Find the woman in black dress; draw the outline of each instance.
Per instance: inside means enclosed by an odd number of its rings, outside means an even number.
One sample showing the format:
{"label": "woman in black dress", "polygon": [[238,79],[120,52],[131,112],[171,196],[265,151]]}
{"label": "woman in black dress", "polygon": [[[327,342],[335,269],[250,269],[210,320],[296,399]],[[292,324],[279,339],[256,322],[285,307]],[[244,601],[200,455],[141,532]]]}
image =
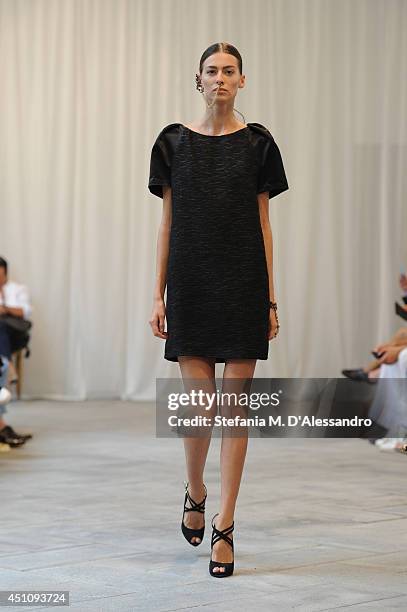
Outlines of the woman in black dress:
{"label": "woman in black dress", "polygon": [[[198,91],[203,95],[206,105],[204,117],[187,126],[181,123],[168,124],[159,134],[152,148],[149,183],[149,192],[163,199],[163,211],[157,246],[157,274],[152,315],[149,322],[155,336],[165,340],[165,359],[179,363],[184,384],[199,379],[199,387],[208,392],[215,392],[215,362],[225,363],[222,392],[239,392],[253,376],[257,359],[267,360],[269,341],[277,335],[279,329],[273,282],[273,248],[268,206],[270,199],[289,188],[279,149],[270,132],[259,123],[241,123],[234,115],[234,101],[237,93],[245,84],[240,53],[229,43],[215,43],[203,53],[196,78]],[[221,457],[221,509],[212,519],[210,575],[223,578],[233,573],[234,563],[233,533],[235,508],[247,449],[247,429],[240,427],[238,435],[222,430]],[[186,539],[196,547],[202,540],[205,524],[204,517],[206,490],[203,480],[205,463],[211,439],[211,428],[208,435],[184,438],[187,474],[182,530]],[[202,409],[202,414],[213,417],[218,412],[216,406],[210,411]],[[163,297],[167,286],[166,305]]]}

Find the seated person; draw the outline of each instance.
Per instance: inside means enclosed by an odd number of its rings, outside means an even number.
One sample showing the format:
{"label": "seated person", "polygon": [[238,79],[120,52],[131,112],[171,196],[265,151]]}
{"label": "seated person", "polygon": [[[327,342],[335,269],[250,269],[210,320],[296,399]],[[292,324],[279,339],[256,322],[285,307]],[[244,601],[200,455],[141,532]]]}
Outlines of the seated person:
{"label": "seated person", "polygon": [[372,360],[365,367],[348,370],[342,370],[342,374],[353,380],[370,382],[374,379],[378,378],[380,371],[380,366],[384,363],[390,364],[396,362],[400,352],[407,344],[407,327],[401,327],[388,342],[376,346],[373,350],[378,354],[382,354],[380,358]]}
{"label": "seated person", "polygon": [[400,450],[407,441],[407,344],[403,347],[388,350],[382,358],[378,388],[368,415],[373,420],[387,430],[385,437],[377,439],[374,443],[382,450]]}
{"label": "seated person", "polygon": [[[389,341],[383,344],[377,346],[372,350],[381,355],[385,350],[389,357],[381,356],[385,359],[375,359],[369,362],[365,367],[361,367],[354,369],[345,369],[341,371],[343,375],[353,380],[368,382],[376,382],[380,372],[380,367],[382,363],[393,363],[397,360],[399,349],[407,344],[407,327],[400,327]],[[402,273],[399,278],[399,284],[403,293],[403,301],[407,302],[407,277]],[[407,310],[407,306],[403,307]],[[392,359],[390,362],[388,359]]]}
{"label": "seated person", "polygon": [[0,443],[17,446],[22,444],[33,435],[29,434],[17,434],[5,421],[3,417],[6,411],[6,404],[10,398],[10,394],[6,388],[9,366],[13,352],[25,346],[26,338],[26,332],[22,332],[11,326],[7,319],[10,316],[22,319],[29,320],[32,313],[28,291],[25,286],[13,281],[8,280],[8,266],[7,262],[4,258],[0,257]]}

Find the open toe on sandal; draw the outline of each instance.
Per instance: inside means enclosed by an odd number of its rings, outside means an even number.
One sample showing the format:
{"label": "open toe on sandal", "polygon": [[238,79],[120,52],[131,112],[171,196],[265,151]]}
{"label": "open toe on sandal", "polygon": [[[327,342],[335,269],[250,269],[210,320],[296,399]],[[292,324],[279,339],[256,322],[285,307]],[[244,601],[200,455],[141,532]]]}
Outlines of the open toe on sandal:
{"label": "open toe on sandal", "polygon": [[[193,529],[188,527],[184,524],[184,518],[185,512],[192,512],[190,511],[199,512],[204,514],[205,510],[205,504],[207,496],[207,490],[204,484],[205,492],[205,496],[203,500],[198,503],[193,500],[189,494],[188,489],[188,484],[190,483],[184,481],[185,487],[185,491],[184,509],[183,513],[181,526],[182,532],[187,541],[193,546],[197,546],[202,543],[203,538],[205,529],[205,525],[201,528],[197,529]],[[192,541],[192,538],[200,538],[200,542]],[[191,506],[190,508],[186,506],[188,500]]]}
{"label": "open toe on sandal", "polygon": [[[234,553],[234,546],[233,539],[228,535],[233,532],[234,528],[234,521],[232,525],[223,530],[219,530],[215,527],[214,522],[214,518],[220,513],[216,513],[212,519],[212,529],[211,552],[211,558],[209,564],[209,572],[211,576],[221,578],[229,576],[233,574],[234,568],[234,561],[228,563],[215,561],[212,560],[212,550],[214,545],[221,539],[227,542],[231,547]],[[215,567],[221,567],[225,568],[223,572],[219,571],[215,572],[213,571]]]}

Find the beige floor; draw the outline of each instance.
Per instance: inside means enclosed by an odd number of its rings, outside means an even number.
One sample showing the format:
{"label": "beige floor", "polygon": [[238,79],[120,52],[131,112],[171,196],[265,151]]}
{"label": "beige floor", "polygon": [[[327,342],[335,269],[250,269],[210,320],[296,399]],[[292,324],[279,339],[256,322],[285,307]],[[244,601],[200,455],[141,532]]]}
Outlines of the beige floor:
{"label": "beige floor", "polygon": [[[114,401],[80,403],[39,401],[11,403],[7,417],[17,431],[31,431],[35,437],[23,447],[0,455],[2,521],[0,528],[0,590],[70,590],[70,609],[88,611],[150,611],[201,610],[222,612],[248,610],[297,610],[310,612],[327,610],[378,611],[407,610],[407,520],[406,487],[407,457],[396,452],[382,453],[366,441],[323,439],[251,439],[235,519],[235,576],[218,580],[209,576],[210,519],[218,509],[219,489],[218,462],[220,439],[212,439],[205,480],[208,488],[207,529],[202,545],[194,549],[183,538],[180,531],[185,474],[182,440],[155,438],[155,409],[153,405]],[[12,610],[41,609],[18,606]]]}

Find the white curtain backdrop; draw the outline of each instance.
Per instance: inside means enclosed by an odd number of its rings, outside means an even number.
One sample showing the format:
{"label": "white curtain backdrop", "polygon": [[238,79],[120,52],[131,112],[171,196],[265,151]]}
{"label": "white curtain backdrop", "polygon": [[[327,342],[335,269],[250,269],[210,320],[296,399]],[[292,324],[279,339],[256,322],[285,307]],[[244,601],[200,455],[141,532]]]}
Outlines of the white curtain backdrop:
{"label": "white curtain backdrop", "polygon": [[163,359],[164,341],[153,337],[148,322],[152,306],[157,234],[163,202],[147,191],[151,147],[159,131],[168,123],[191,121],[203,115],[204,103],[194,84],[201,54],[212,42],[229,41],[241,51],[246,84],[234,104],[248,122],[260,122],[269,128],[280,148],[291,189],[269,202],[274,242],[274,277],[281,329],[278,338],[270,343],[269,361],[257,361],[256,376],[337,377],[342,367],[362,366],[374,344],[387,338],[402,323],[393,312],[393,301],[399,297],[398,276],[401,264],[407,265],[407,203],[406,199],[407,127],[407,2],[403,0],[107,0],[0,0],[0,254],[10,261],[10,278],[28,284],[34,305],[31,356],[25,363],[24,397],[36,398],[93,398],[154,399],[156,377],[179,376],[179,365]]}

